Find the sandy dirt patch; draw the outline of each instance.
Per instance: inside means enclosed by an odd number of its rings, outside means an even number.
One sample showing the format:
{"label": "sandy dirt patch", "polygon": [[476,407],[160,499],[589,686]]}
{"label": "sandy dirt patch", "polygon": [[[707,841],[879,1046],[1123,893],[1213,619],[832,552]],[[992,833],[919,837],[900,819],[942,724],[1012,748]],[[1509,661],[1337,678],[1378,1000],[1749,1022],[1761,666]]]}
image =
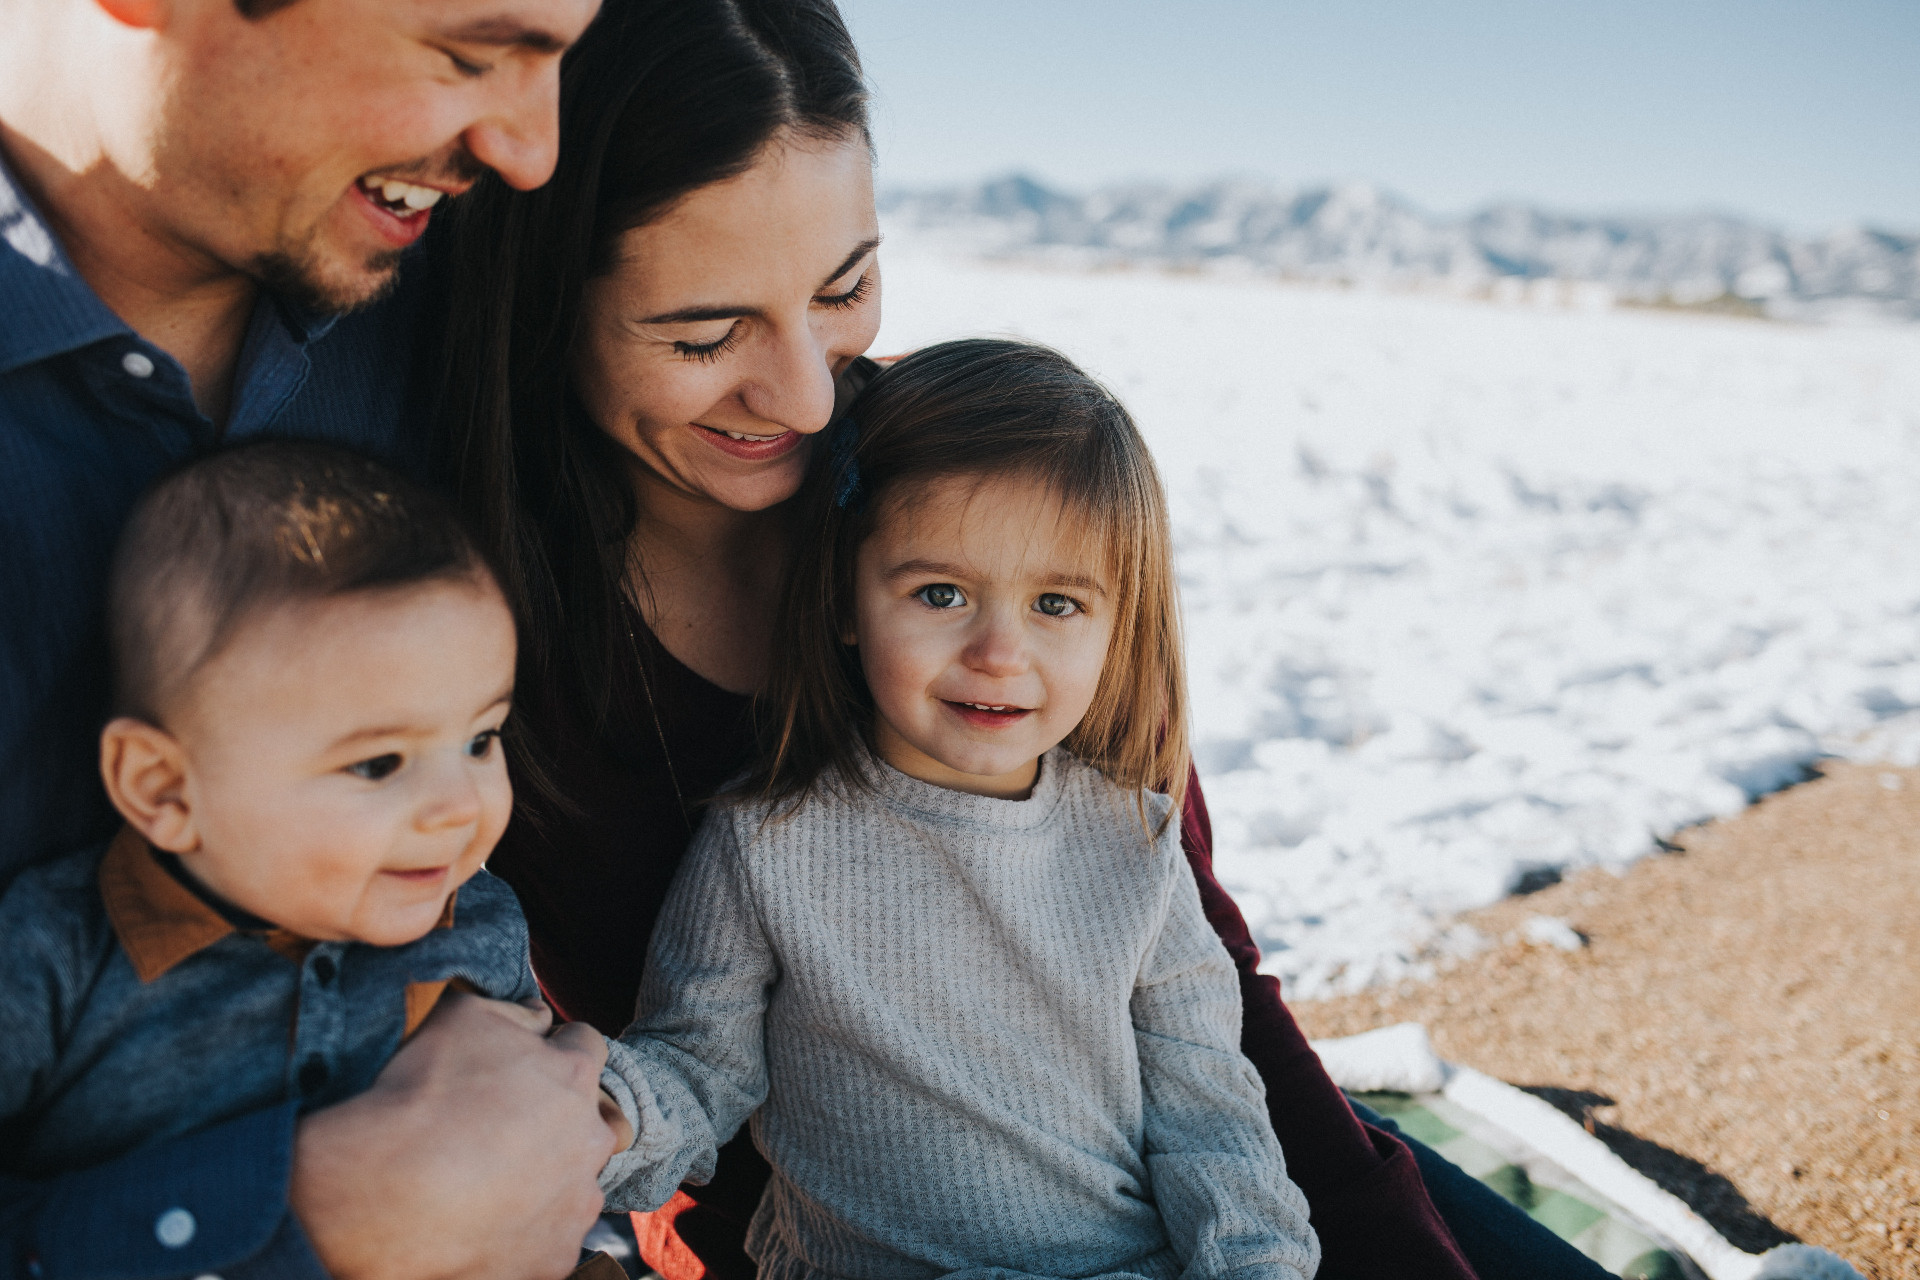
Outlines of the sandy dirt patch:
{"label": "sandy dirt patch", "polygon": [[[1673,854],[1647,860],[1620,876],[1596,870],[1466,917],[1498,945],[1425,983],[1291,1006],[1312,1037],[1336,1036],[1407,1020],[1425,1023],[1440,1054],[1536,1092],[1583,1120],[1622,1156],[1691,1203],[1737,1245],[1752,1251],[1794,1238],[1835,1250],[1876,1280],[1920,1280],[1920,769],[1835,764],[1820,778],[1766,799],[1738,817],[1687,831]],[[1525,924],[1534,915],[1561,918],[1589,940],[1578,952],[1524,941]]]}

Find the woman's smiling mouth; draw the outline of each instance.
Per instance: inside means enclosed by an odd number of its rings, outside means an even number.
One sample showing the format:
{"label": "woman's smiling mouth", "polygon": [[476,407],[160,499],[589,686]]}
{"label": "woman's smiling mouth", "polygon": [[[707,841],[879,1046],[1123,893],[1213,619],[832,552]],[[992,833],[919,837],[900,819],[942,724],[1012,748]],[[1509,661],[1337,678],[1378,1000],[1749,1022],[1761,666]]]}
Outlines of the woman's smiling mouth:
{"label": "woman's smiling mouth", "polygon": [[806,439],[801,433],[789,430],[773,434],[753,434],[693,424],[702,432],[704,438],[727,454],[744,460],[759,461],[780,457],[798,447]]}

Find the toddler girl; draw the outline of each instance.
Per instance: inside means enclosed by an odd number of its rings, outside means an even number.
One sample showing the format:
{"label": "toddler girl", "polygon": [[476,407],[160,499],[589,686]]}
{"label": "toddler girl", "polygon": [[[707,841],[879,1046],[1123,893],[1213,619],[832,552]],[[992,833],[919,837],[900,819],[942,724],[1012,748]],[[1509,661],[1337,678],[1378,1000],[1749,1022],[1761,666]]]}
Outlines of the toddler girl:
{"label": "toddler girl", "polygon": [[634,1025],[613,1045],[606,1081],[639,1137],[602,1175],[613,1207],[651,1209],[712,1171],[715,1149],[746,1119],[775,1173],[747,1238],[762,1275],[774,1280],[1059,1277],[1311,1277],[1319,1248],[1268,1122],[1261,1082],[1239,1050],[1241,999],[1231,962],[1207,923],[1178,841],[1177,800],[1156,790],[1188,775],[1177,604],[1164,498],[1148,452],[1123,407],[1061,355],[1020,343],[971,340],[927,349],[875,377],[798,499],[805,540],[783,605],[766,762],[744,788],[713,810],[689,853],[655,932]]}

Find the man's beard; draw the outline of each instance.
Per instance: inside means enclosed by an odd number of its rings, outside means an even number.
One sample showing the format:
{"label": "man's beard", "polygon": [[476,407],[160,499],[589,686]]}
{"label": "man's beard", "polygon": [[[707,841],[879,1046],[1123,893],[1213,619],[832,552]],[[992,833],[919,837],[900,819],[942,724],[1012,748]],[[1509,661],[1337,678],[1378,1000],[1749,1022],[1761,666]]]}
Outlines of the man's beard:
{"label": "man's beard", "polygon": [[378,277],[374,284],[351,288],[338,281],[329,280],[323,264],[311,250],[278,249],[254,257],[248,271],[264,288],[297,309],[312,314],[338,314],[369,305],[392,291],[404,251],[391,249],[374,252],[363,261],[360,282],[368,276]]}

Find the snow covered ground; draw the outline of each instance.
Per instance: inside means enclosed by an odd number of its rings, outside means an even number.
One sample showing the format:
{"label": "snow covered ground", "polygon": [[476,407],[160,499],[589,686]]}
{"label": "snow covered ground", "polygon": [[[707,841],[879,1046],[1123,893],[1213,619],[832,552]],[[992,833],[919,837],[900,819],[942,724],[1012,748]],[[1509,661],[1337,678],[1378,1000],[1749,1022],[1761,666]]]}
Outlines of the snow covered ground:
{"label": "snow covered ground", "polygon": [[1920,756],[1920,327],[1817,328],[1624,310],[1567,311],[1141,272],[1078,274],[959,261],[909,243],[888,245],[882,352],[977,333],[1015,333],[1059,346],[1109,382],[1132,408],[1158,455],[1172,495],[1183,579],[1199,759],[1217,831],[1219,868],[1292,996],[1324,995],[1415,972],[1472,938],[1442,931],[1447,915],[1494,899],[1547,868],[1625,864],[1654,850],[1656,839],[1793,780],[1823,751]]}

